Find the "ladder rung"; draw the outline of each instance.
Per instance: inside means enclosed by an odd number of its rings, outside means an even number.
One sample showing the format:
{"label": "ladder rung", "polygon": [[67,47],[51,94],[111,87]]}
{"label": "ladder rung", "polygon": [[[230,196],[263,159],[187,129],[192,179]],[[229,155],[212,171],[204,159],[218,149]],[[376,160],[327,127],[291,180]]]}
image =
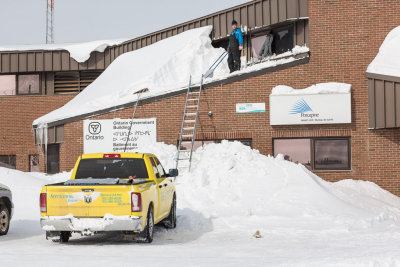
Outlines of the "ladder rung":
{"label": "ladder rung", "polygon": [[189,135],[182,135],[183,138],[192,137],[193,137],[193,134]]}
{"label": "ladder rung", "polygon": [[187,108],[197,108],[199,106],[195,105],[197,106],[187,106]]}
{"label": "ladder rung", "polygon": [[187,101],[198,101],[197,97],[196,99],[187,99]]}
{"label": "ladder rung", "polygon": [[189,160],[191,158],[179,158],[176,160]]}
{"label": "ladder rung", "polygon": [[193,130],[194,130],[194,127],[187,127],[183,128],[184,131]]}
{"label": "ladder rung", "polygon": [[186,116],[196,116],[196,113],[185,113]]}
{"label": "ladder rung", "polygon": [[200,92],[198,91],[191,91],[193,92],[189,92],[189,94],[200,94]]}
{"label": "ladder rung", "polygon": [[185,123],[195,123],[195,120],[184,120]]}
{"label": "ladder rung", "polygon": [[177,152],[184,153],[190,153],[190,150],[180,150]]}
{"label": "ladder rung", "polygon": [[181,143],[192,143],[192,141],[186,141],[182,140]]}

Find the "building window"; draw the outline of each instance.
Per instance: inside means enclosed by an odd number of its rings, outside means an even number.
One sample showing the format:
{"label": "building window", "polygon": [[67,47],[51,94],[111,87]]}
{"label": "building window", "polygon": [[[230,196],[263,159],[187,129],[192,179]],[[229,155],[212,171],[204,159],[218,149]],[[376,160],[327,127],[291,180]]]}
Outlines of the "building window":
{"label": "building window", "polygon": [[29,155],[29,171],[32,172],[39,172],[40,170],[39,159],[39,155],[35,154],[31,155]]}
{"label": "building window", "polygon": [[40,92],[40,81],[39,76],[38,74],[35,74],[31,75],[18,75],[18,94],[26,95],[29,94],[39,94]]}
{"label": "building window", "polygon": [[315,139],[314,142],[314,168],[318,170],[330,170],[332,169],[337,170],[344,169],[342,170],[350,169],[350,144],[349,139]]}
{"label": "building window", "polygon": [[16,156],[14,155],[0,155],[0,167],[10,168],[11,169],[16,169]]}
{"label": "building window", "polygon": [[284,159],[295,163],[300,163],[307,167],[307,168],[311,169],[311,139],[274,139],[274,156],[280,154],[284,155]]}
{"label": "building window", "polygon": [[273,139],[273,153],[275,157],[279,154],[283,154],[285,159],[292,162],[302,164],[311,170],[351,170],[351,151],[350,147],[351,145],[350,138],[297,138],[295,139]]}
{"label": "building window", "polygon": [[47,173],[58,173],[59,171],[59,153],[60,145],[58,144],[52,144],[47,146]]}
{"label": "building window", "polygon": [[271,34],[273,34],[272,52],[278,55],[279,54],[292,50],[294,46],[294,29],[293,25],[292,25],[285,27],[271,30]]}
{"label": "building window", "polygon": [[15,95],[16,93],[16,75],[0,75],[0,95]]}

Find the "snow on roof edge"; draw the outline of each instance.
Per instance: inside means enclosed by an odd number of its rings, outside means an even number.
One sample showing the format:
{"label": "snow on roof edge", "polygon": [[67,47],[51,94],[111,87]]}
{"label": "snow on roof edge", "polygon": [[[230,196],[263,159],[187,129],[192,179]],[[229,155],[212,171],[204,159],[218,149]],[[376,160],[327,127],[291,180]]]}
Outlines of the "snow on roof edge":
{"label": "snow on roof edge", "polygon": [[332,82],[328,82],[326,83],[322,83],[316,84],[304,89],[295,89],[289,86],[281,85],[276,86],[272,89],[271,96],[294,95],[300,95],[323,94],[346,94],[351,92],[351,84]]}
{"label": "snow on roof edge", "polygon": [[389,76],[396,77],[400,77],[400,50],[398,49],[400,46],[400,25],[390,31],[382,43],[376,56],[373,60],[368,66],[366,71],[367,73],[384,75]]}
{"label": "snow on roof edge", "polygon": [[49,44],[43,44],[21,45],[12,45],[0,46],[0,52],[17,51],[56,51],[65,50],[70,53],[70,57],[74,59],[80,63],[86,62],[90,57],[91,52],[95,51],[99,52],[103,52],[106,48],[111,46],[118,45],[130,39],[124,38],[126,39],[122,39],[104,40],[100,40],[78,43],[71,43]]}

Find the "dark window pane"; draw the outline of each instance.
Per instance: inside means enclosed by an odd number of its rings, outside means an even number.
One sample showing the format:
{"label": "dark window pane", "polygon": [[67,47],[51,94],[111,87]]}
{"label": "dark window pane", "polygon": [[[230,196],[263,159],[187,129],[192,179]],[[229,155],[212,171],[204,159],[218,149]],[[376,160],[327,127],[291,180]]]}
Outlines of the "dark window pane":
{"label": "dark window pane", "polygon": [[40,170],[39,159],[39,155],[35,154],[33,155],[29,155],[29,168],[30,172],[39,172]]}
{"label": "dark window pane", "polygon": [[284,159],[295,163],[300,163],[304,165],[311,170],[311,139],[274,139],[274,154],[275,158],[278,154],[284,155]]}
{"label": "dark window pane", "polygon": [[342,169],[350,169],[349,148],[349,139],[335,139],[337,140],[332,139],[320,140],[316,139],[314,144],[315,148],[315,169],[333,170]]}
{"label": "dark window pane", "polygon": [[132,176],[136,178],[148,178],[148,175],[145,163],[143,159],[131,158],[120,158],[116,159],[110,158],[102,158],[98,159],[82,159],[79,163],[75,178],[76,179],[93,178],[98,179],[113,178],[117,178],[126,179]]}
{"label": "dark window pane", "polygon": [[0,95],[15,95],[16,93],[16,76],[14,75],[0,75]]}
{"label": "dark window pane", "polygon": [[39,94],[39,75],[35,74],[36,75],[19,75],[18,78],[18,93],[21,94]]}
{"label": "dark window pane", "polygon": [[272,48],[273,46],[273,52],[277,54],[280,54],[292,50],[294,46],[294,34],[293,27],[289,27],[289,28],[280,29],[271,31],[274,37]]}
{"label": "dark window pane", "polygon": [[47,172],[50,173],[58,173],[59,171],[59,145],[57,144],[47,145]]}
{"label": "dark window pane", "polygon": [[10,168],[11,169],[16,169],[16,156],[14,155],[0,155],[0,167]]}

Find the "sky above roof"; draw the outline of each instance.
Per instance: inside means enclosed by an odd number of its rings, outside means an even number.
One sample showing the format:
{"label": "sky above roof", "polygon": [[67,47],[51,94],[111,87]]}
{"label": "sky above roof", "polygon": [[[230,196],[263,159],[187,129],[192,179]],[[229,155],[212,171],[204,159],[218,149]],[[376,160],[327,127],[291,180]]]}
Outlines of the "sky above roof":
{"label": "sky above roof", "polygon": [[[74,42],[80,42],[96,40],[122,38],[133,38],[212,13],[217,11],[235,6],[250,1],[248,0],[167,0],[152,0],[146,1],[138,0],[55,0],[55,43]],[[0,7],[0,45],[21,44],[37,44],[45,42],[46,22],[46,0],[1,0]]]}

